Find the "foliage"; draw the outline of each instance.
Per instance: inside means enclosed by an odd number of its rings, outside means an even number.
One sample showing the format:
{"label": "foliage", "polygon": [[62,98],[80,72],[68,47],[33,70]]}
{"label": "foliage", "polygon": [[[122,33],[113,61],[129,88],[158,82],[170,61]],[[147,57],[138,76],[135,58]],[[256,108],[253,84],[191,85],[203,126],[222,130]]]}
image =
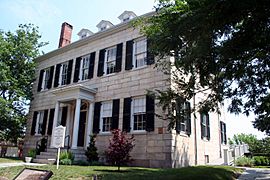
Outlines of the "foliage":
{"label": "foliage", "polygon": [[[36,169],[49,170],[53,172],[52,180],[57,179],[91,179],[94,175],[99,177],[103,180],[117,180],[122,179],[135,180],[139,180],[143,179],[146,180],[151,179],[151,180],[155,179],[159,180],[164,179],[172,179],[183,180],[190,179],[194,180],[201,179],[213,180],[222,179],[235,179],[235,175],[243,171],[242,169],[232,167],[228,166],[198,166],[194,167],[172,168],[151,168],[129,167],[123,167],[122,173],[115,171],[115,167],[107,166],[94,166],[96,167],[88,166],[62,166],[57,170],[55,165],[51,166],[47,166],[35,167]],[[0,176],[3,176],[9,179],[12,179],[25,167],[21,166],[16,167],[0,168]]]}
{"label": "foliage", "polygon": [[249,158],[244,156],[245,157],[241,157],[237,158],[236,162],[235,162],[237,166],[240,166],[251,167],[255,164],[254,163],[253,159]]}
{"label": "foliage", "polygon": [[73,156],[72,152],[68,151],[63,151],[59,153],[61,154],[60,155],[59,160],[60,164],[67,165],[71,165],[73,163],[74,159],[74,154]]}
{"label": "foliage", "polygon": [[121,132],[121,130],[117,129],[116,129],[112,131],[113,136],[109,141],[109,146],[105,153],[108,163],[109,161],[112,165],[116,165],[118,167],[118,171],[120,171],[120,166],[125,164],[131,161],[130,157],[130,153],[135,145],[134,144],[134,136],[128,137],[127,136],[125,132]]}
{"label": "foliage", "polygon": [[255,156],[252,158],[254,162],[254,165],[259,166],[265,166],[270,165],[270,162],[268,157],[264,156]]}
{"label": "foliage", "polygon": [[251,134],[246,134],[240,133],[242,134],[235,134],[231,140],[230,138],[231,143],[237,145],[243,144],[247,144],[249,147],[249,151],[252,153],[258,152],[258,151],[261,147],[260,139],[259,141],[256,136]]}
{"label": "foliage", "polygon": [[[270,134],[270,96],[269,92],[270,64],[269,65],[270,33],[269,19],[270,15],[270,1],[260,0],[241,0],[237,1],[231,0],[159,0],[156,9],[156,15],[138,21],[142,31],[151,41],[150,48],[152,52],[157,58],[157,67],[166,73],[172,75],[173,88],[170,88],[162,94],[158,92],[158,98],[164,101],[162,104],[164,109],[169,109],[169,102],[176,97],[181,97],[188,100],[198,93],[204,93],[205,99],[197,105],[196,109],[203,110],[219,111],[218,103],[223,103],[226,98],[229,103],[229,111],[233,113],[244,113],[248,116],[251,111],[257,115],[253,125],[260,130]],[[174,61],[167,61],[167,56],[174,57]],[[170,71],[171,66],[175,71]]]}
{"label": "foliage", "polygon": [[90,141],[86,151],[85,150],[85,154],[87,158],[88,162],[92,163],[92,162],[96,161],[100,160],[99,159],[96,146],[95,147],[95,143],[96,135],[90,135]]}
{"label": "foliage", "polygon": [[31,24],[26,25],[19,25],[19,27],[15,33],[9,32],[4,32],[0,30],[0,140],[10,141],[17,142],[17,138],[23,136],[26,123],[27,106],[32,97],[32,82],[34,81],[35,67],[34,59],[39,55],[39,48],[46,44],[38,42],[41,36],[39,34],[38,29]]}
{"label": "foliage", "polygon": [[36,149],[30,149],[28,152],[28,157],[29,157],[35,158],[36,156],[36,152],[37,154]]}

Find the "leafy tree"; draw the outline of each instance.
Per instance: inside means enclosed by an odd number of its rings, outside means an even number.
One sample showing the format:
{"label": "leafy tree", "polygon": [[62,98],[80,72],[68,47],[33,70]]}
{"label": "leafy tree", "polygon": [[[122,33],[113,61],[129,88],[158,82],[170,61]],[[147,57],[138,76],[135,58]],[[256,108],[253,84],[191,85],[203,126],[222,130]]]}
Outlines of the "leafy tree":
{"label": "leafy tree", "polygon": [[235,134],[232,139],[229,139],[233,142],[231,143],[237,145],[243,144],[247,144],[249,147],[249,151],[252,153],[258,152],[259,149],[261,149],[262,145],[260,141],[261,140],[258,140],[256,136],[251,134],[246,134],[240,133],[242,134]]}
{"label": "leafy tree", "polygon": [[34,60],[39,54],[39,48],[47,43],[41,43],[38,41],[41,37],[38,32],[37,27],[35,27],[31,24],[27,25],[19,25],[18,31],[17,29],[15,33],[9,32],[11,31],[6,32],[0,31],[0,140],[12,141],[16,142],[17,138],[23,136],[25,128],[27,109],[26,109],[28,104],[31,99],[32,95],[31,91],[32,87],[32,82],[34,81],[35,65]]}
{"label": "leafy tree", "polygon": [[90,141],[86,151],[85,154],[87,158],[88,162],[92,163],[92,162],[96,161],[100,160],[99,159],[96,146],[95,147],[95,143],[96,135],[91,135],[90,137]]}
{"label": "leafy tree", "polygon": [[[218,104],[223,103],[226,98],[229,102],[229,111],[233,113],[244,113],[248,116],[250,112],[255,112],[256,118],[253,125],[260,130],[270,134],[270,96],[269,92],[270,68],[270,19],[270,1],[262,0],[222,0],[159,0],[155,15],[138,21],[142,31],[151,41],[150,48],[153,54],[160,58],[157,61],[157,67],[164,71],[164,72],[173,76],[172,80],[174,87],[162,92],[157,92],[157,98],[162,100],[163,109],[169,110],[171,106],[169,102],[179,96],[185,99],[190,99],[199,93],[204,93],[205,99],[196,108],[200,110],[204,110],[219,111]],[[170,62],[166,60],[168,56],[174,57],[174,61]],[[171,72],[169,68],[173,68],[176,71]]]}
{"label": "leafy tree", "polygon": [[121,130],[117,129],[116,129],[112,131],[113,136],[109,141],[109,146],[106,152],[105,153],[108,163],[109,162],[118,167],[118,171],[120,171],[120,166],[125,164],[131,161],[130,157],[130,153],[132,150],[134,146],[134,136],[132,135],[131,137],[127,137],[125,132],[121,132]]}

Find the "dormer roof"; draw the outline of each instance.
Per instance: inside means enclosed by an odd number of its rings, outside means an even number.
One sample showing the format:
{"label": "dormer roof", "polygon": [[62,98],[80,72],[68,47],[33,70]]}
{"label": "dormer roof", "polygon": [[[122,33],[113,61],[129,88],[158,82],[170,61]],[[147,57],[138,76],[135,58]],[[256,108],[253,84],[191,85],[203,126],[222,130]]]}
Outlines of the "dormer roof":
{"label": "dormer roof", "polygon": [[124,22],[129,20],[137,16],[133,11],[124,11],[118,18],[122,21],[120,22]]}
{"label": "dormer roof", "polygon": [[81,29],[77,35],[81,38],[80,39],[87,37],[95,33],[93,33],[93,32],[87,29],[83,29],[85,28]]}
{"label": "dormer roof", "polygon": [[99,22],[96,26],[99,30],[100,31],[102,31],[111,27],[114,26],[110,21],[103,20]]}

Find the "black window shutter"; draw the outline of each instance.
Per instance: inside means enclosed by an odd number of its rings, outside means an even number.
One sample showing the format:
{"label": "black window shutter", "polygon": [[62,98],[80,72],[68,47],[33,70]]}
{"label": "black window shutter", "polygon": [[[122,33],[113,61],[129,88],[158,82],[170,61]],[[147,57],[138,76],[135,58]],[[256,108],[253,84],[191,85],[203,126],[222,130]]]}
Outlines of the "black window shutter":
{"label": "black window shutter", "polygon": [[176,102],[172,102],[172,106],[173,110],[177,111],[176,112],[175,123],[175,127],[176,133],[180,134],[178,133],[180,133],[180,128],[181,116],[180,109],[181,105],[179,100],[176,100]]}
{"label": "black window shutter", "polygon": [[101,106],[101,102],[96,102],[94,108],[94,112],[93,127],[93,132],[94,134],[98,134],[100,130],[99,126],[100,120],[100,114]]}
{"label": "black window shutter", "polygon": [[227,140],[226,129],[226,125],[223,121],[224,129],[224,143],[227,144]]}
{"label": "black window shutter", "polygon": [[41,91],[42,87],[40,86],[42,86],[43,76],[44,73],[44,69],[40,70],[39,80],[38,85],[38,87],[37,91],[39,91],[37,92]]}
{"label": "black window shutter", "polygon": [[68,65],[67,78],[67,84],[70,84],[71,82],[71,76],[72,72],[73,60],[69,60]]}
{"label": "black window shutter", "polygon": [[55,109],[50,109],[49,119],[48,126],[47,135],[51,135],[52,133],[53,124],[54,116]]}
{"label": "black window shutter", "polygon": [[94,70],[95,60],[95,56],[96,52],[92,52],[90,55],[89,70],[88,75],[88,79],[89,79],[93,78]]}
{"label": "black window shutter", "polygon": [[122,126],[123,131],[128,132],[130,132],[131,127],[130,127],[131,111],[131,100],[132,102],[131,98],[124,98],[124,102],[123,115],[123,128]]}
{"label": "black window shutter", "polygon": [[126,53],[125,66],[125,70],[129,70],[132,69],[133,65],[132,66],[133,59],[132,61],[133,57],[133,40],[129,41],[127,41],[126,44]]}
{"label": "black window shutter", "polygon": [[154,98],[152,96],[148,96],[147,94],[146,99],[146,131],[154,131],[154,126],[155,110],[155,105]]}
{"label": "black window shutter", "polygon": [[66,126],[66,122],[67,118],[68,107],[66,106],[62,108],[62,113],[61,120],[61,124],[62,126]]}
{"label": "black window shutter", "polygon": [[79,78],[80,71],[80,67],[81,59],[83,58],[80,57],[76,58],[75,67],[73,82],[78,82]]}
{"label": "black window shutter", "polygon": [[37,118],[38,113],[36,110],[33,115],[32,123],[31,130],[30,134],[33,135],[35,135],[35,131]]}
{"label": "black window shutter", "polygon": [[99,56],[98,70],[97,75],[98,77],[102,76],[104,73],[104,68],[105,54],[105,49],[102,49],[101,51],[100,49]]}
{"label": "black window shutter", "polygon": [[147,39],[147,65],[148,65],[154,64],[154,55],[151,53],[150,48],[151,44],[151,40]]}
{"label": "black window shutter", "polygon": [[209,115],[207,112],[206,118],[206,122],[207,134],[206,133],[207,140],[210,140],[210,126]]}
{"label": "black window shutter", "polygon": [[201,131],[201,139],[203,139],[205,135],[205,129],[203,125],[203,117],[204,113],[200,113],[200,117]]}
{"label": "black window shutter", "polygon": [[41,133],[43,135],[45,135],[46,131],[47,120],[48,116],[48,110],[45,110],[44,112],[43,121]]}
{"label": "black window shutter", "polygon": [[60,72],[61,64],[57,64],[56,66],[56,70],[54,82],[54,87],[58,87],[59,85],[59,78]]}
{"label": "black window shutter", "polygon": [[122,61],[122,55],[123,43],[119,43],[121,44],[117,44],[116,60],[115,72],[120,72],[121,71]]}
{"label": "black window shutter", "polygon": [[113,103],[112,116],[112,129],[118,129],[119,119],[119,111],[120,99],[115,99],[114,101],[113,99]]}
{"label": "black window shutter", "polygon": [[50,74],[48,82],[48,84],[47,88],[50,89],[52,87],[52,83],[54,71],[54,66],[51,66],[50,69]]}
{"label": "black window shutter", "polygon": [[186,122],[187,120],[186,125],[186,129],[187,135],[189,135],[190,137],[191,133],[191,109],[190,102],[186,102],[185,101],[186,105],[187,108],[185,113],[188,113],[186,115],[187,119]]}

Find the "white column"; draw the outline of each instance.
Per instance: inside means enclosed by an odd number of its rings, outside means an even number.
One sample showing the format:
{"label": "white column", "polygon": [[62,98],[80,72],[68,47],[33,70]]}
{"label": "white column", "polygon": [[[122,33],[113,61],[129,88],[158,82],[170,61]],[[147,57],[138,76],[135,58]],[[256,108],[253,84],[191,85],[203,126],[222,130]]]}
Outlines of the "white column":
{"label": "white column", "polygon": [[53,140],[54,134],[54,130],[57,124],[59,114],[60,102],[57,101],[55,105],[55,108],[54,117],[52,131],[51,142],[50,146],[52,149],[53,145]]}
{"label": "white column", "polygon": [[73,131],[72,140],[72,144],[71,148],[73,149],[77,149],[78,135],[79,125],[80,115],[81,99],[76,99],[76,104],[75,115],[74,120]]}
{"label": "white column", "polygon": [[93,112],[94,108],[93,107],[93,103],[89,103],[88,114],[87,128],[86,137],[85,149],[86,149],[90,141],[90,139],[89,135],[93,134],[92,133],[93,119]]}
{"label": "white column", "polygon": [[[66,131],[65,135],[68,136],[66,135],[70,135],[70,131],[69,130],[70,126],[71,112],[70,114],[71,110],[71,106],[69,104],[68,106],[67,112],[66,127]],[[68,143],[68,139],[64,139],[66,140],[65,143],[65,147]]]}

